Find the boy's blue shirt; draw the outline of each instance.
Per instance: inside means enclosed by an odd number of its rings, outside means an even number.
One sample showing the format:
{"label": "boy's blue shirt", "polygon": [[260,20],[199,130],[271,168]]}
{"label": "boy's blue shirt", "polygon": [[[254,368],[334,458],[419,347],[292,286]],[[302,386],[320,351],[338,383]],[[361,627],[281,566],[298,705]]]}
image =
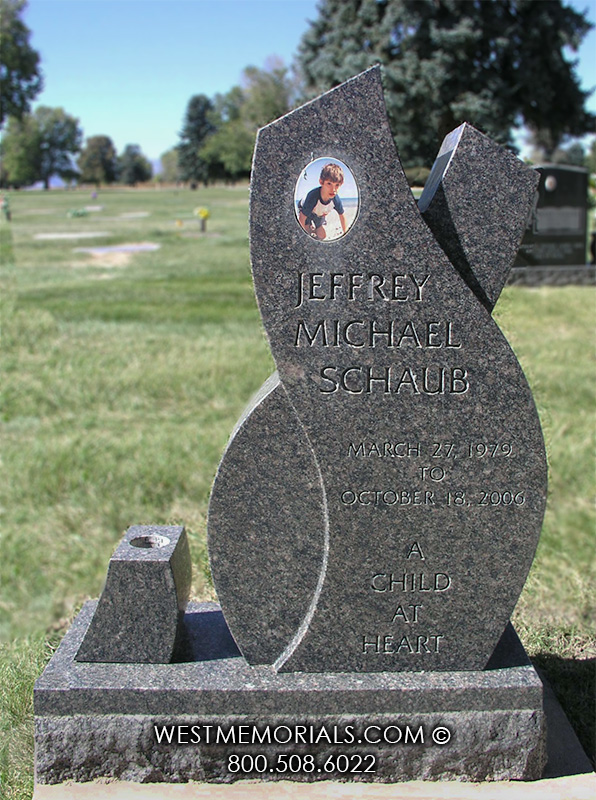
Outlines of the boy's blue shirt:
{"label": "boy's blue shirt", "polygon": [[326,203],[321,200],[321,187],[316,187],[308,193],[302,204],[301,209],[308,220],[312,219],[316,223],[321,223],[326,215],[331,211],[330,205],[332,204],[336,212],[341,216],[344,212],[343,204],[341,200],[337,195]]}

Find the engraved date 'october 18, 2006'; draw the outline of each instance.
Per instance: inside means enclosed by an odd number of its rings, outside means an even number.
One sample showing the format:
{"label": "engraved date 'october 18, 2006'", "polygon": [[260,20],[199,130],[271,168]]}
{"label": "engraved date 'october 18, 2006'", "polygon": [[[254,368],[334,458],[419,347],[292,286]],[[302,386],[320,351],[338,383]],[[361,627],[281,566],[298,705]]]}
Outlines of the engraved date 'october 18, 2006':
{"label": "engraved date 'october 18, 2006'", "polygon": [[470,507],[474,506],[495,507],[512,507],[525,505],[527,499],[525,490],[515,488],[514,489],[496,490],[483,489],[471,491],[461,490],[442,491],[436,490],[384,489],[345,490],[340,495],[340,501],[342,505],[355,507],[368,506],[421,506],[434,507],[449,506]]}

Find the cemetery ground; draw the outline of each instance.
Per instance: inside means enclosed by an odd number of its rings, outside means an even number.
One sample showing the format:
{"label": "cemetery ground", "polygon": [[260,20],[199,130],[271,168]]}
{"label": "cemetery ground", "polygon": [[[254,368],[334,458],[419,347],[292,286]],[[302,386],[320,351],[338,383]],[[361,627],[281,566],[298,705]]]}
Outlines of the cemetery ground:
{"label": "cemetery ground", "polygon": [[[12,800],[30,797],[33,787],[33,684],[84,600],[99,596],[111,553],[130,524],[185,524],[189,537],[194,569],[193,598],[213,599],[205,541],[207,501],[218,460],[244,405],[274,368],[257,311],[250,274],[247,228],[248,186],[203,189],[103,190],[92,200],[90,190],[11,193],[12,223],[0,222],[2,257],[2,439],[0,599],[0,795]],[[594,552],[593,472],[594,432],[594,289],[590,287],[505,288],[494,314],[524,368],[539,408],[549,459],[549,500],[538,554],[513,620],[534,663],[547,675],[589,756],[594,757],[594,665],[596,657],[596,568]],[[110,249],[93,255],[78,249],[155,244],[160,249],[135,252]],[[206,233],[201,234],[197,206],[210,210]]]}

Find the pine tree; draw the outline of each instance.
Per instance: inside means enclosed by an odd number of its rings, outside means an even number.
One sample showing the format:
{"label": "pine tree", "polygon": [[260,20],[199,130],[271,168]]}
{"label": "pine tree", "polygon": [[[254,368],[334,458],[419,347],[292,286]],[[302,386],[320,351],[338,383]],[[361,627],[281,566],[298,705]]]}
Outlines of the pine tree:
{"label": "pine tree", "polygon": [[206,139],[215,129],[210,115],[213,109],[213,104],[207,96],[200,94],[192,97],[188,103],[182,130],[179,135],[181,140],[177,147],[178,153],[180,176],[183,181],[198,182],[206,183],[208,179],[208,163],[200,156],[199,152]]}
{"label": "pine tree", "polygon": [[384,87],[389,116],[400,155],[407,163],[431,163],[443,136],[465,119],[503,144],[511,144],[511,129],[522,120],[546,150],[553,151],[566,136],[578,136],[590,131],[595,119],[584,107],[589,94],[580,89],[573,62],[566,60],[565,48],[576,50],[591,26],[583,16],[557,0],[355,0],[322,0],[318,15],[300,44],[299,63],[307,96],[313,96],[336,85],[375,63],[384,64]]}

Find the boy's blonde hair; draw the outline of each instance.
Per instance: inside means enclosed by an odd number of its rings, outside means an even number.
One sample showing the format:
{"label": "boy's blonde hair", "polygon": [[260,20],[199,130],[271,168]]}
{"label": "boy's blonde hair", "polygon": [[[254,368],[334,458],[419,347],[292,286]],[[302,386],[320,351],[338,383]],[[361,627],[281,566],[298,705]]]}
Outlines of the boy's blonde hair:
{"label": "boy's blonde hair", "polygon": [[344,180],[344,176],[343,171],[340,166],[334,163],[328,163],[323,168],[320,175],[320,180],[324,181],[328,180],[334,183],[343,184]]}

